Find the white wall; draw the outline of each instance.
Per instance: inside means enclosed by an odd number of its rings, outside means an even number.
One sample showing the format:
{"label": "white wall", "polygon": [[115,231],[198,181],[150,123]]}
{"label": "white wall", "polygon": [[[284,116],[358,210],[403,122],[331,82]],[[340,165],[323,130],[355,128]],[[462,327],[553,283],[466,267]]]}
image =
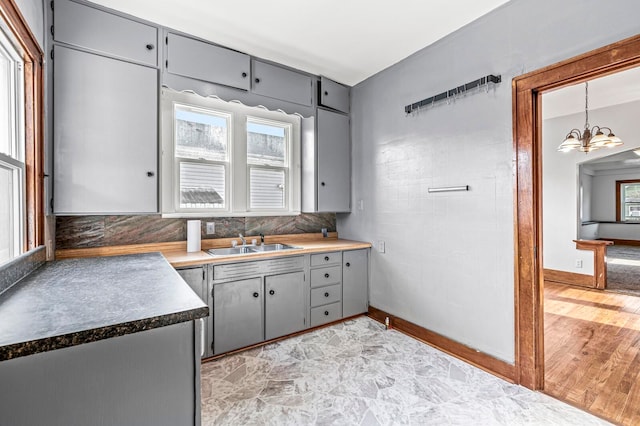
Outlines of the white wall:
{"label": "white wall", "polygon": [[[45,1],[42,0],[16,0],[16,3],[32,32],[38,41],[40,47],[44,49],[44,5]],[[45,2],[49,5],[49,1]]]}
{"label": "white wall", "polygon": [[[489,14],[354,87],[352,93],[353,206],[363,199],[364,210],[338,216],[338,230],[342,237],[376,242],[383,239],[386,243],[386,254],[373,250],[371,261],[370,304],[462,343],[509,362],[514,362],[514,302],[512,96],[511,79],[516,76],[635,34],[640,4],[634,0],[607,2],[603,0],[513,0]],[[405,116],[403,106],[492,73],[502,75],[503,82],[490,92],[470,95],[451,104],[444,103],[413,116]],[[429,194],[427,187],[470,185],[470,192]],[[607,7],[607,20],[617,24],[601,26],[601,15],[592,12]],[[567,22],[581,22],[567,31]]]}
{"label": "white wall", "polygon": [[[593,180],[592,209],[593,213],[592,217],[594,221],[616,221],[616,181],[623,180],[640,179],[640,168],[634,169],[599,171],[595,172]],[[636,118],[640,113],[640,103],[638,103],[636,111]],[[636,131],[637,135],[640,136],[640,132]]]}
{"label": "white wall", "polygon": [[[576,250],[573,240],[577,239],[581,223],[578,210],[579,191],[578,178],[579,164],[640,146],[640,129],[636,126],[637,118],[640,113],[640,101],[589,111],[590,124],[610,127],[626,144],[612,149],[603,149],[587,154],[578,152],[560,153],[555,150],[571,128],[584,128],[584,112],[543,121],[543,263],[545,268],[584,274],[594,274],[593,251]],[[582,220],[615,220],[615,191],[609,198],[601,189],[600,177],[596,171],[591,179],[590,217],[585,216]],[[602,227],[598,225],[597,230],[587,227],[580,236],[585,239],[590,236],[605,238],[602,233]],[[583,268],[576,267],[576,260],[582,260]],[[583,173],[583,186],[586,178]],[[604,206],[607,213],[601,212]],[[588,188],[583,187],[583,193]],[[609,214],[613,208],[613,215]]]}

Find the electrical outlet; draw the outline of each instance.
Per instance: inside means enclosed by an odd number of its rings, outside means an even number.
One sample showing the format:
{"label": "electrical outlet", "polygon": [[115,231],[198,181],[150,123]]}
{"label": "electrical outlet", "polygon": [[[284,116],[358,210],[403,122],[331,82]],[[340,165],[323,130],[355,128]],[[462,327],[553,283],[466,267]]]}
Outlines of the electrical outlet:
{"label": "electrical outlet", "polygon": [[385,253],[385,242],[383,240],[379,240],[378,243],[378,251],[381,253]]}
{"label": "electrical outlet", "polygon": [[359,201],[358,199],[358,207],[357,205],[358,210],[363,211],[364,209],[364,202],[361,198]]}
{"label": "electrical outlet", "polygon": [[206,234],[209,235],[215,234],[215,222],[206,222]]}
{"label": "electrical outlet", "polygon": [[582,268],[583,266],[583,261],[579,259],[578,258],[575,262],[575,267],[578,268]]}

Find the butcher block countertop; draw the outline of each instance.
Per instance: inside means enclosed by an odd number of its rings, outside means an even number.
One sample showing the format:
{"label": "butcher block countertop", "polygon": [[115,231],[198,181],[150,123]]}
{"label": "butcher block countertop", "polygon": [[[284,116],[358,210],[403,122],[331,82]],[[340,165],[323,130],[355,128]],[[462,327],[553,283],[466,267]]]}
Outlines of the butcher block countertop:
{"label": "butcher block countertop", "polygon": [[[239,238],[202,239],[202,251],[189,253],[186,250],[186,242],[180,242],[130,245],[124,246],[58,250],[55,255],[57,259],[100,256],[107,256],[148,252],[161,252],[171,265],[176,268],[213,263],[223,263],[263,259],[295,255],[370,248],[370,243],[337,238],[337,233],[330,233],[326,239],[319,233],[296,234],[265,236],[265,244],[273,244],[278,243],[292,245],[301,248],[289,250],[226,256],[211,256],[206,251],[212,248],[220,248],[231,247],[232,240],[239,242]],[[245,237],[248,242],[255,238],[260,242],[260,237],[250,235]]]}

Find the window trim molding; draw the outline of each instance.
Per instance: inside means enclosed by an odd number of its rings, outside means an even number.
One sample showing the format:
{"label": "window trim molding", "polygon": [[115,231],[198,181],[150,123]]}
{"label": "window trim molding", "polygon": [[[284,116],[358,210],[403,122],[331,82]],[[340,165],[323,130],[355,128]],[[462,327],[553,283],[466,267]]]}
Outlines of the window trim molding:
{"label": "window trim molding", "polygon": [[25,239],[22,244],[24,253],[44,244],[44,127],[43,123],[44,115],[44,97],[43,52],[14,0],[0,0],[0,17],[6,25],[23,50],[24,72],[24,103],[25,107],[23,120],[25,128],[24,137],[24,147],[25,181],[24,191],[26,200],[24,210]]}
{"label": "window trim molding", "polygon": [[616,180],[616,222],[622,222],[637,223],[634,221],[624,221],[622,218],[622,198],[621,189],[623,184],[636,183],[640,183],[640,179],[632,179],[628,180]]}

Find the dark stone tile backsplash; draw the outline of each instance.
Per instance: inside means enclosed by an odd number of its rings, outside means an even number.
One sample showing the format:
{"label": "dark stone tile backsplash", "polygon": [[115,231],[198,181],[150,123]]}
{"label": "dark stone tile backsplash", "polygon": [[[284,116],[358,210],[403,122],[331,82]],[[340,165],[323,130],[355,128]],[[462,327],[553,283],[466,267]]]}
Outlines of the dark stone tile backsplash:
{"label": "dark stone tile backsplash", "polygon": [[[182,241],[186,240],[186,219],[163,218],[156,215],[141,216],[137,215],[119,216],[60,216],[56,218],[56,249],[84,248],[134,244]],[[336,232],[336,215],[332,213],[303,214],[296,216],[257,217],[233,217],[199,218],[202,222],[202,238],[217,238],[236,237],[240,233],[247,235],[257,235],[261,233],[273,235],[320,232],[321,228],[327,228],[329,232]],[[214,222],[216,233],[212,235],[205,235],[205,224],[208,220]]]}

